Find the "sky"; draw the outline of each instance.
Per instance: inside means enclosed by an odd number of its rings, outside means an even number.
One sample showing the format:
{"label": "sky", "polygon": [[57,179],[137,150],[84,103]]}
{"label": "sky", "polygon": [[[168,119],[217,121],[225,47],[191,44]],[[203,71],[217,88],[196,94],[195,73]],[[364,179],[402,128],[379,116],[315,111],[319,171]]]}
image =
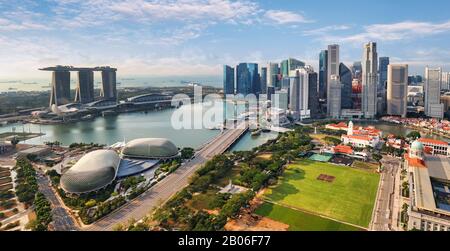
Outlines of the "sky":
{"label": "sky", "polygon": [[37,71],[40,67],[56,65],[92,66],[109,65],[118,68],[118,74],[125,76],[155,76],[222,75],[222,64],[235,65],[240,62],[255,62],[261,65],[291,57],[304,61],[317,69],[319,52],[329,44],[338,43],[341,48],[341,61],[348,64],[361,60],[363,44],[370,41],[377,42],[379,56],[390,56],[391,62],[410,64],[410,74],[423,74],[425,66],[442,67],[444,71],[450,71],[450,0],[434,0],[427,2],[415,0],[341,0],[337,1],[327,0],[275,0],[271,1],[235,0],[38,0],[0,0],[0,79],[25,79],[47,76],[49,73]]}

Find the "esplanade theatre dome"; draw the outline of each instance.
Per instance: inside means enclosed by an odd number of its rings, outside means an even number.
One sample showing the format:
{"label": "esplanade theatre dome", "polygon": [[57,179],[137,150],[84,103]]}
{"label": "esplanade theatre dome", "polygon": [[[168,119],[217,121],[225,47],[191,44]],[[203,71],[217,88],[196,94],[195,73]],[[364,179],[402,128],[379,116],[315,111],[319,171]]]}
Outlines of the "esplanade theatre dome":
{"label": "esplanade theatre dome", "polygon": [[86,193],[100,189],[110,184],[116,177],[120,160],[119,154],[112,150],[96,150],[84,155],[77,163],[61,176],[60,184],[63,190],[68,193],[73,193],[77,194]]}
{"label": "esplanade theatre dome", "polygon": [[164,159],[173,158],[178,155],[178,149],[170,140],[162,138],[143,138],[137,139],[128,142],[122,150],[122,155],[126,157],[136,158],[157,159]]}

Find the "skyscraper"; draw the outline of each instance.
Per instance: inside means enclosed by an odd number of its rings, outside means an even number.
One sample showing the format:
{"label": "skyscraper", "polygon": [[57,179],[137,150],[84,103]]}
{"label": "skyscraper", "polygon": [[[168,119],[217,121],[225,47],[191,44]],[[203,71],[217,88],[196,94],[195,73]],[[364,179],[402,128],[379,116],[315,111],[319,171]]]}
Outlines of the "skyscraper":
{"label": "skyscraper", "polygon": [[406,117],[407,113],[408,75],[408,65],[404,64],[388,64],[387,85],[387,114],[399,116]]}
{"label": "skyscraper", "polygon": [[319,98],[322,99],[326,99],[327,97],[327,82],[328,78],[327,74],[328,74],[327,70],[328,60],[328,50],[323,50],[320,52],[319,59]]}
{"label": "skyscraper", "polygon": [[280,90],[276,90],[272,97],[273,107],[274,107],[281,109],[286,110],[288,109],[289,99],[289,91],[286,89],[282,89]]}
{"label": "skyscraper", "polygon": [[384,89],[386,86],[387,76],[388,66],[390,62],[390,58],[388,57],[380,57],[379,60],[379,80],[378,89]]}
{"label": "skyscraper", "polygon": [[310,115],[311,118],[318,118],[319,114],[319,102],[318,87],[317,89],[318,83],[318,74],[311,69],[312,70],[308,72],[308,108]]}
{"label": "skyscraper", "polygon": [[340,63],[339,70],[339,74],[342,87],[341,92],[341,109],[352,109],[352,80],[353,80],[351,71],[344,63]]}
{"label": "skyscraper", "polygon": [[364,117],[370,119],[374,118],[377,113],[377,87],[378,83],[377,78],[378,70],[377,72],[378,63],[377,46],[375,42],[371,42],[364,45],[364,50],[362,64],[362,112],[364,113]]}
{"label": "skyscraper", "polygon": [[387,95],[386,91],[387,87],[387,76],[388,66],[390,62],[390,61],[389,57],[380,57],[379,60],[379,81],[377,91],[377,95],[378,99],[377,104],[377,112],[380,116],[381,115],[385,114],[387,107]]}
{"label": "skyscraper", "polygon": [[441,90],[450,90],[450,73],[448,72],[443,72],[442,75],[442,79]]}
{"label": "skyscraper", "polygon": [[234,84],[235,86],[234,68],[227,65],[224,65],[223,68],[223,87],[224,93],[225,95],[230,94],[234,94],[235,90]]}
{"label": "skyscraper", "polygon": [[94,101],[94,74],[92,70],[82,70],[78,71],[78,81],[76,89],[75,98],[75,102],[79,102],[83,104],[85,104]]}
{"label": "skyscraper", "polygon": [[289,74],[289,61],[287,60],[283,60],[280,64],[280,75],[281,73],[283,77],[287,77]]}
{"label": "skyscraper", "polygon": [[339,45],[328,45],[327,81],[327,113],[329,117],[335,118],[339,118],[341,114],[341,85],[339,75]]}
{"label": "skyscraper", "polygon": [[[290,89],[289,87],[290,96],[289,100],[290,104],[290,109],[294,118],[299,119],[310,118],[310,112],[308,108],[309,96],[308,98],[309,92],[309,74],[311,70],[309,67],[307,68],[302,68],[298,68],[295,72],[296,76],[294,77],[290,77]],[[316,83],[316,89],[317,87],[317,81]]]}
{"label": "skyscraper", "polygon": [[267,76],[268,76],[267,81],[267,85],[271,87],[279,88],[278,79],[279,70],[279,66],[278,63],[269,63],[268,71]]}
{"label": "skyscraper", "polygon": [[70,71],[66,70],[55,70],[52,74],[52,86],[50,100],[50,107],[54,104],[58,106],[61,105],[69,103],[71,101],[70,96]]}
{"label": "skyscraper", "polygon": [[267,67],[261,67],[260,82],[261,82],[260,87],[261,85],[261,94],[266,94],[267,92]]}
{"label": "skyscraper", "polygon": [[296,75],[296,70],[300,68],[305,66],[305,63],[299,60],[292,58],[288,58],[290,59],[284,60],[280,63],[281,70],[280,72],[283,78],[286,77],[295,77]]}
{"label": "skyscraper", "polygon": [[359,79],[361,80],[362,76],[362,65],[360,61],[357,61],[353,63],[352,69],[352,73],[354,77],[354,78]]}
{"label": "skyscraper", "polygon": [[432,68],[426,67],[425,72],[425,85],[424,83],[425,101],[424,105],[425,107],[425,115],[430,117],[437,118],[443,118],[443,105],[440,101],[441,80],[442,74],[441,68]]}
{"label": "skyscraper", "polygon": [[102,77],[102,84],[101,95],[104,99],[113,100],[117,100],[117,96],[116,75],[116,69],[112,68],[106,68],[101,71]]}
{"label": "skyscraper", "polygon": [[299,72],[297,72],[297,76],[289,78],[290,83],[289,90],[289,108],[294,119],[298,119],[300,115],[300,102],[301,88],[302,82],[301,84],[300,79]]}
{"label": "skyscraper", "polygon": [[296,76],[296,70],[302,67],[305,67],[305,63],[304,62],[293,58],[289,58],[288,61],[288,71],[289,69],[288,75],[294,77]]}
{"label": "skyscraper", "polygon": [[236,79],[236,94],[248,95],[249,94],[258,94],[260,90],[260,80],[258,70],[258,64],[252,63],[241,63],[237,66]]}

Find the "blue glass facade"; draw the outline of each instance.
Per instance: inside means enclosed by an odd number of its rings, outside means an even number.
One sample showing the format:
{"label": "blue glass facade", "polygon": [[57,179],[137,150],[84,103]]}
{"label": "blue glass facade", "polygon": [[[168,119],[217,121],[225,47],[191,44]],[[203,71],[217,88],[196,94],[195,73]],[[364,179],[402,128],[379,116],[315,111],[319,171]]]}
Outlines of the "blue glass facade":
{"label": "blue glass facade", "polygon": [[377,89],[385,89],[386,84],[387,80],[387,76],[388,66],[390,62],[390,61],[389,57],[380,57],[379,60],[379,88]]}
{"label": "blue glass facade", "polygon": [[223,70],[223,86],[224,94],[234,94],[235,90],[234,84],[235,86],[234,72],[234,68],[231,67],[227,65],[224,65]]}
{"label": "blue glass facade", "polygon": [[254,63],[240,63],[237,67],[237,81],[236,90],[237,94],[243,94],[244,96],[250,94],[260,94],[261,88],[260,77],[258,71],[258,64]]}
{"label": "blue glass facade", "polygon": [[260,89],[261,87],[260,93],[265,94],[267,93],[267,67],[262,67],[261,69],[261,73],[260,82],[261,80]]}
{"label": "blue glass facade", "polygon": [[317,87],[318,79],[318,74],[315,72],[311,72],[309,73],[308,74],[308,109],[310,110],[310,114],[311,118],[317,118],[319,115],[319,100]]}
{"label": "blue glass facade", "polygon": [[352,107],[352,96],[351,98],[352,92],[352,79],[353,79],[351,70],[344,64],[340,63],[339,69],[339,73],[342,87],[341,90],[341,109],[351,109]]}
{"label": "blue glass facade", "polygon": [[327,95],[327,73],[328,55],[328,51],[326,50],[322,50],[319,56],[319,98],[322,99],[326,99]]}

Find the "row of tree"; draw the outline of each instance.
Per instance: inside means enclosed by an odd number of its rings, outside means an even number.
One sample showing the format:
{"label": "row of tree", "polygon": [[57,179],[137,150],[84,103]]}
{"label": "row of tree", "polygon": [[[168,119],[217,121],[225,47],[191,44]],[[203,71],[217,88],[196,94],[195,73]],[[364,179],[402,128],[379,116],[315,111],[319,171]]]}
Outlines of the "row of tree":
{"label": "row of tree", "polygon": [[38,186],[36,178],[36,172],[33,167],[29,160],[25,158],[21,158],[17,160],[15,168],[17,174],[16,179],[16,194],[19,201],[29,206],[33,203],[36,194],[38,190]]}
{"label": "row of tree", "polygon": [[46,231],[48,230],[48,226],[52,221],[52,211],[50,202],[47,199],[41,192],[37,193],[34,200],[34,204],[36,216],[36,219],[29,222],[27,227],[34,231]]}

